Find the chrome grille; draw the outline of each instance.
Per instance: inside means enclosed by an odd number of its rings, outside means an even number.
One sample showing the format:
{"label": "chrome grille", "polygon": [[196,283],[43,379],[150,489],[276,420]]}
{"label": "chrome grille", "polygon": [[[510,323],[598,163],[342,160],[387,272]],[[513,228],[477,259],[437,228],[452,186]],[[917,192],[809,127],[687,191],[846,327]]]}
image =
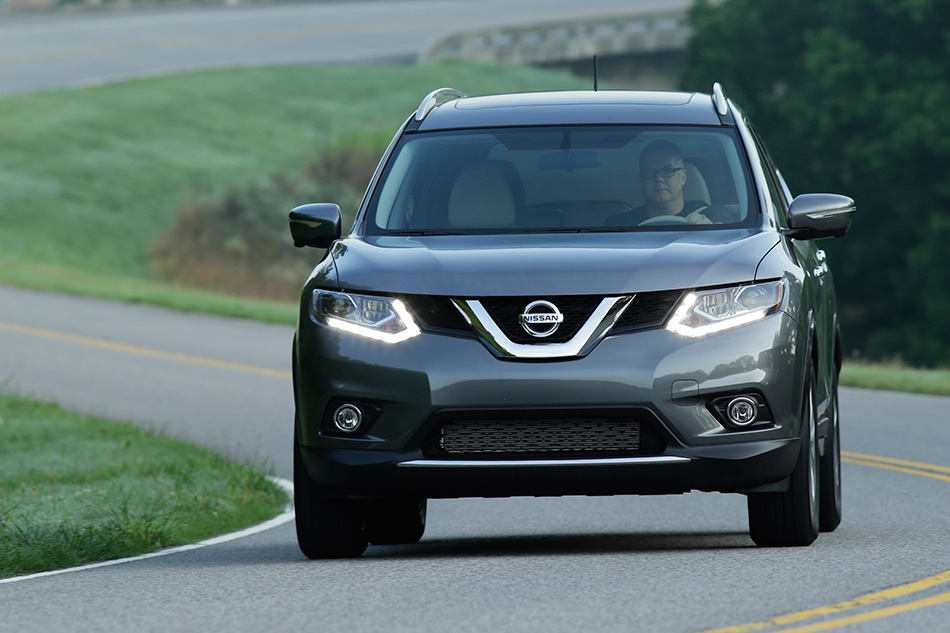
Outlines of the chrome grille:
{"label": "chrome grille", "polygon": [[[602,299],[596,296],[556,297],[491,297],[481,299],[482,303],[493,319],[511,341],[521,344],[545,344],[562,343],[570,340],[587,321]],[[541,340],[528,334],[519,322],[518,317],[530,303],[539,299],[550,301],[564,314],[564,322],[554,334]]]}

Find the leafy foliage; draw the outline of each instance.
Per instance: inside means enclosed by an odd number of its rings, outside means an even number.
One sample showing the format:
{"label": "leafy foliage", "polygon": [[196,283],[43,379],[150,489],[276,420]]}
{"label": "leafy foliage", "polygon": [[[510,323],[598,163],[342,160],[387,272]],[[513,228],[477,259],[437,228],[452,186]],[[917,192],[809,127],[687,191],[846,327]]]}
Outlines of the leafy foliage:
{"label": "leafy foliage", "polygon": [[713,81],[721,81],[728,95],[742,106],[764,137],[794,192],[833,191],[853,196],[859,207],[849,236],[821,245],[828,251],[836,276],[846,354],[877,359],[892,358],[929,366],[950,364],[950,248],[950,137],[950,3],[945,0],[731,0],[719,3],[699,0],[689,13],[696,31],[686,52],[687,69],[682,79],[684,89],[709,91]]}

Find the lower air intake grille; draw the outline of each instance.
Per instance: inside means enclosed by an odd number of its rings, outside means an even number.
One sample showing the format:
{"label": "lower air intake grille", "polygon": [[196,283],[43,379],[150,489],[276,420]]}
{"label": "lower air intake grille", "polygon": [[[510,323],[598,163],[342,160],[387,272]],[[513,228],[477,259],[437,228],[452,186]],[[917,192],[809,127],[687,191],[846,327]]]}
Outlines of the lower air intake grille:
{"label": "lower air intake grille", "polygon": [[583,454],[598,455],[641,454],[662,452],[665,444],[650,425],[628,418],[611,419],[498,420],[449,422],[443,425],[437,443],[437,452],[450,455],[510,455]]}

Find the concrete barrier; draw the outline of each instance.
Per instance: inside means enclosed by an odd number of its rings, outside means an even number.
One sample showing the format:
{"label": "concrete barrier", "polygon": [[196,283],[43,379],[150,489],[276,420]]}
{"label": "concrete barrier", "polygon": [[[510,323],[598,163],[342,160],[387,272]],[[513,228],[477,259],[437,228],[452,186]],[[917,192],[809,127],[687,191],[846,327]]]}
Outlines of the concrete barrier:
{"label": "concrete barrier", "polygon": [[547,23],[529,26],[493,28],[454,33],[438,40],[428,47],[420,57],[420,61],[435,61],[455,59],[493,63],[538,64],[553,64],[592,58],[594,56],[618,56],[682,51],[689,39],[692,30],[686,22],[684,10],[679,9],[654,13]]}

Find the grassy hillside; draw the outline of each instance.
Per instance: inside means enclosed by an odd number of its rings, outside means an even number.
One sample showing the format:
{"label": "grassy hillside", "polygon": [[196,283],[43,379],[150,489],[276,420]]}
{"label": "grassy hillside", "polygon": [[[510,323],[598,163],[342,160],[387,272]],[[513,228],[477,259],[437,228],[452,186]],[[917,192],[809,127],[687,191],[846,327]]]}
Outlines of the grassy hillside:
{"label": "grassy hillside", "polygon": [[[209,293],[168,283],[149,267],[149,248],[166,233],[184,202],[197,196],[213,197],[255,183],[267,183],[276,174],[296,172],[302,164],[345,146],[352,139],[384,143],[431,89],[448,85],[473,94],[590,87],[587,80],[530,68],[453,63],[427,66],[300,66],[213,71],[126,82],[97,87],[15,96],[0,101],[0,282],[161,305],[175,308],[293,323],[296,311],[293,305]],[[899,384],[906,371],[881,367],[845,372],[842,384],[947,393],[944,373],[917,375],[912,386]],[[265,209],[283,219],[289,208]]]}
{"label": "grassy hillside", "polygon": [[[16,96],[0,100],[0,256],[0,281],[130,299],[164,296],[163,302],[186,308],[190,294],[164,287],[149,267],[148,248],[169,227],[181,202],[190,194],[215,195],[237,184],[262,182],[275,173],[291,171],[326,148],[356,135],[389,138],[429,91],[447,84],[472,94],[581,87],[580,79],[534,69],[458,64],[428,66],[309,67],[303,66],[214,71],[119,83],[98,87]],[[284,217],[289,208],[268,210]]]}

